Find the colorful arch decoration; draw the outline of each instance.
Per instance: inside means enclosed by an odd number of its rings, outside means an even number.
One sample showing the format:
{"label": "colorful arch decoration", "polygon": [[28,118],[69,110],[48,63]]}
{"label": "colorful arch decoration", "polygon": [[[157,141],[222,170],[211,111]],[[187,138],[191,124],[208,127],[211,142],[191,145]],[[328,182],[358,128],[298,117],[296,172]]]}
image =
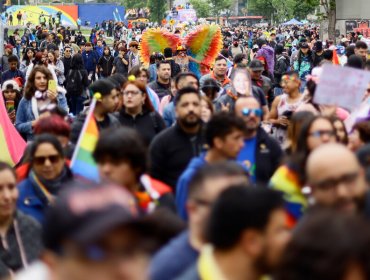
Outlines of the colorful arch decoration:
{"label": "colorful arch decoration", "polygon": [[61,24],[65,26],[77,26],[76,21],[78,17],[78,5],[71,5],[65,6],[61,5],[51,6],[21,6],[15,5],[7,8],[6,12],[9,13],[11,12],[14,16],[13,22],[16,24],[17,22],[16,15],[20,10],[23,15],[26,11],[27,18],[27,22],[31,22],[33,24],[39,24],[39,17],[41,13],[47,16],[55,17],[58,12],[62,12],[61,20]]}

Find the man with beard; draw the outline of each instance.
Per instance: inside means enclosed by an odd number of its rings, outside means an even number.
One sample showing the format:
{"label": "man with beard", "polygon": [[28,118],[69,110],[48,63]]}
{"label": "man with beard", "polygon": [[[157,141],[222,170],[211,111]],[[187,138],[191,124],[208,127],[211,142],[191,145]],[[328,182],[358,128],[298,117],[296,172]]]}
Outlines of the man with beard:
{"label": "man with beard", "polygon": [[244,96],[237,99],[235,106],[235,114],[244,120],[246,129],[244,137],[244,146],[237,157],[237,161],[241,163],[249,172],[251,182],[258,185],[261,184],[263,185],[268,183],[271,177],[279,165],[283,155],[283,151],[277,142],[265,132],[265,131],[260,125],[263,114],[260,103],[253,96]]}
{"label": "man with beard", "polygon": [[205,131],[205,138],[208,149],[207,151],[199,156],[192,159],[187,168],[182,174],[177,183],[176,188],[176,204],[179,216],[186,221],[188,217],[186,209],[186,202],[188,198],[188,191],[190,183],[195,173],[203,166],[231,160],[235,160],[244,145],[243,137],[245,128],[245,126],[242,118],[236,116],[231,113],[222,112],[213,116],[207,124]]}
{"label": "man with beard", "polygon": [[356,157],[349,149],[342,145],[338,144],[326,144],[314,150],[308,158],[306,170],[307,178],[307,182],[311,189],[311,194],[316,204],[322,206],[332,207],[344,212],[364,212],[368,215],[370,208],[370,195],[366,183],[365,174]]}
{"label": "man with beard", "polygon": [[200,79],[200,87],[202,88],[203,86],[205,81],[211,78],[215,80],[221,88],[223,88],[225,92],[231,88],[231,81],[227,76],[227,69],[228,71],[226,58],[222,56],[218,56],[215,60],[213,67],[213,71],[209,74],[203,75]]}
{"label": "man with beard", "polygon": [[201,119],[201,100],[199,91],[192,87],[184,87],[178,91],[174,101],[177,118],[176,124],[166,129],[157,135],[150,144],[151,172],[152,177],[161,181],[172,187],[174,191],[179,177],[186,167],[191,159],[198,156],[202,150],[203,144],[202,130],[203,126]]}
{"label": "man with beard", "polygon": [[290,238],[290,233],[287,227],[283,200],[280,194],[265,188],[249,188],[244,184],[228,188],[219,195],[212,208],[206,232],[206,238],[210,244],[203,247],[197,263],[176,280],[203,279],[221,279],[236,280],[240,279],[255,280],[261,279],[265,275],[270,274],[277,266],[283,251]]}
{"label": "man with beard", "polygon": [[164,60],[157,63],[157,80],[150,83],[148,85],[158,96],[161,100],[164,96],[170,95],[171,77],[171,65],[170,61],[166,60]]}

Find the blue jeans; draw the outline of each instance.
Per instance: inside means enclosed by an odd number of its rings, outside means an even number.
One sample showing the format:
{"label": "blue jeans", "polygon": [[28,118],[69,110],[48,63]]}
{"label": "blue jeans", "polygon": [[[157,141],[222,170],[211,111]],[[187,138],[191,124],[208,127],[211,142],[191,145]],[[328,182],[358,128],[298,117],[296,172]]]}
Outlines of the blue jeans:
{"label": "blue jeans", "polygon": [[70,113],[71,113],[75,116],[76,116],[82,111],[84,107],[83,103],[86,99],[86,98],[80,95],[71,95],[70,98]]}

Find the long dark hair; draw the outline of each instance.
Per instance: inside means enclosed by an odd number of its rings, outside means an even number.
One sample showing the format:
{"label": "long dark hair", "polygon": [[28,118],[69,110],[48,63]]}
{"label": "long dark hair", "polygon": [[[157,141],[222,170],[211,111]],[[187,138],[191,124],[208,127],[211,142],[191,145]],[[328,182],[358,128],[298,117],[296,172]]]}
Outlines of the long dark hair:
{"label": "long dark hair", "polygon": [[[302,60],[303,62],[303,57],[305,56],[302,51],[303,50],[299,50],[298,56],[297,57],[298,63],[298,67],[297,71],[300,71]],[[312,51],[313,50],[309,49],[306,55],[308,56],[309,62],[311,64],[311,68],[312,70],[313,62],[313,58]]]}
{"label": "long dark hair", "polygon": [[77,53],[72,56],[71,65],[71,69],[74,70],[83,70],[84,68],[84,64],[83,59],[81,54]]}
{"label": "long dark hair", "polygon": [[31,61],[28,57],[27,53],[29,52],[27,51],[32,51],[33,53],[33,58],[35,57],[36,53],[34,49],[35,48],[29,47],[28,46],[25,50],[22,58],[24,58],[21,60],[26,61],[26,65],[28,66],[31,62]]}
{"label": "long dark hair", "polygon": [[300,185],[304,185],[306,179],[305,172],[306,162],[309,155],[311,151],[308,146],[307,142],[312,125],[318,120],[321,119],[327,120],[331,124],[333,131],[336,131],[330,119],[324,116],[319,115],[317,116],[308,116],[305,122],[303,122],[296,144],[296,150],[294,154],[288,159],[288,164],[289,168],[295,171],[298,176]]}
{"label": "long dark hair", "polygon": [[52,145],[61,157],[64,157],[63,149],[61,144],[57,137],[51,134],[45,133],[43,134],[37,135],[31,146],[29,154],[30,156],[30,162],[33,162],[34,157],[38,147],[42,144],[44,143],[48,143]]}

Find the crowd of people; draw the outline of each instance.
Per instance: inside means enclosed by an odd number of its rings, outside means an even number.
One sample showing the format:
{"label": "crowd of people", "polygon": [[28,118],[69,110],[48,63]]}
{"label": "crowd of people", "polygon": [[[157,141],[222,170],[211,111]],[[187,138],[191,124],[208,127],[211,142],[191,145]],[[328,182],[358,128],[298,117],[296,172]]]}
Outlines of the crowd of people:
{"label": "crowd of people", "polygon": [[[190,63],[200,63],[184,45],[151,54],[150,65],[144,65],[140,52],[142,30],[135,29],[131,38],[120,38],[109,44],[103,31],[93,29],[88,39],[78,31],[61,26],[53,30],[27,26],[22,37],[18,29],[6,37],[5,53],[1,58],[1,90],[4,107],[12,124],[28,144],[22,158],[14,167],[0,161],[0,279],[139,280],[217,280],[262,279],[266,277],[279,280],[370,279],[370,161],[370,117],[355,119],[350,127],[345,123],[356,111],[330,104],[316,104],[314,97],[324,65],[329,64],[369,71],[368,46],[359,33],[351,33],[341,36],[339,44],[320,40],[318,27],[308,25],[303,27],[259,28],[246,26],[222,27],[223,47],[211,65],[202,65],[202,75],[191,71]],[[92,156],[97,166],[100,182],[79,176],[72,171],[71,161],[89,112],[95,120],[100,135],[92,148]],[[369,110],[370,80],[361,105]],[[186,30],[171,28],[176,35]]]}

